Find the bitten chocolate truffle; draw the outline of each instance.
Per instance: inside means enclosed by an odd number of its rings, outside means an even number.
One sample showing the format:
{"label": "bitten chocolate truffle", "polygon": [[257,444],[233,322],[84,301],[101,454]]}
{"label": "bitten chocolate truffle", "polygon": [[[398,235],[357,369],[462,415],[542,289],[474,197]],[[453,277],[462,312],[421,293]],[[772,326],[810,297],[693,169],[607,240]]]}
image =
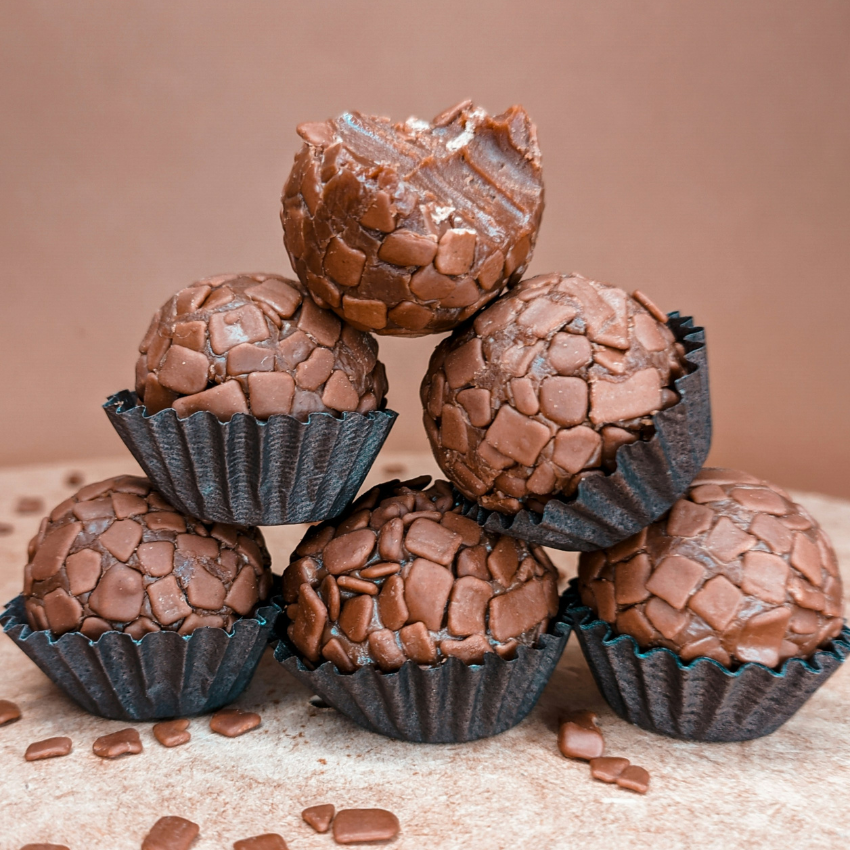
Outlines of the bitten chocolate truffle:
{"label": "bitten chocolate truffle", "polygon": [[275,414],[289,414],[303,420],[311,413],[367,412],[381,408],[387,388],[384,366],[377,359],[377,344],[372,337],[341,321],[329,311],[317,307],[299,282],[268,274],[236,274],[202,279],[175,294],[155,315],[139,348],[141,353],[136,365],[136,393],[150,415],[172,406],[182,419],[197,411],[206,410],[225,422],[238,412],[264,420]]}
{"label": "bitten chocolate truffle", "polygon": [[780,489],[741,471],[706,468],[700,472],[686,495],[666,515],[635,536],[605,551],[581,555],[579,566],[579,586],[582,601],[619,633],[631,635],[641,648],[668,647],[686,662],[703,655],[730,667],[753,661],[772,668],[791,657],[807,658],[839,634],[842,627],[842,588],[836,556],[827,536],[807,512]]}
{"label": "bitten chocolate truffle", "polygon": [[466,100],[428,122],[412,118],[398,125],[385,118],[348,113],[330,121],[302,124],[296,129],[305,142],[284,188],[281,213],[285,244],[294,268],[317,302],[330,308],[358,328],[381,334],[415,336],[450,330],[494,298],[501,288],[519,280],[531,257],[543,209],[543,188],[536,130],[522,106],[514,106],[495,118]]}
{"label": "bitten chocolate truffle", "polygon": [[109,630],[123,631],[138,639],[151,632],[170,630],[185,636],[200,627],[230,628],[238,618],[252,614],[259,602],[267,598],[271,588],[270,559],[259,530],[202,522],[177,513],[151,486],[147,479],[126,475],[87,485],[55,508],[30,543],[24,585],[27,619],[32,629],[52,631],[55,636],[77,630],[93,640]]}
{"label": "bitten chocolate truffle", "polygon": [[438,465],[464,495],[486,508],[512,515],[524,506],[541,512],[550,497],[572,495],[583,477],[613,471],[618,447],[653,435],[652,414],[679,402],[671,383],[686,371],[683,349],[665,323],[667,318],[642,292],[630,297],[623,290],[576,275],[551,274],[525,280],[436,347],[421,388],[425,427]]}
{"label": "bitten chocolate truffle", "polygon": [[312,528],[295,552],[284,576],[284,596],[292,622],[287,634],[309,663],[317,665],[328,659],[343,673],[374,663],[386,672],[398,669],[409,659],[421,665],[436,665],[453,656],[468,664],[479,664],[490,651],[511,659],[520,644],[533,646],[558,608],[557,573],[543,550],[510,537],[490,535],[455,510],[449,483],[439,480],[426,490],[429,476],[404,483],[393,482],[374,488],[357,501],[341,519]]}

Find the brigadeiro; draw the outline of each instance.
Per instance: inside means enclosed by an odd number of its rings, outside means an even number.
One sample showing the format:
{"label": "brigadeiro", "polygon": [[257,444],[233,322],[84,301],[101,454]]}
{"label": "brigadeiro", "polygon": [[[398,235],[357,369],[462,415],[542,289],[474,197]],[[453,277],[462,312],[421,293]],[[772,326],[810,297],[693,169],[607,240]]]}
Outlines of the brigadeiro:
{"label": "brigadeiro", "polygon": [[543,187],[536,129],[521,105],[493,117],[466,100],[428,122],[414,118],[395,125],[387,118],[346,113],[335,119],[298,126],[303,144],[283,191],[281,216],[285,244],[294,268],[315,299],[357,327],[381,334],[415,336],[449,330],[491,301],[503,287],[519,280],[531,257],[543,209]]}
{"label": "brigadeiro", "polygon": [[[425,427],[438,464],[454,484],[469,500],[486,509],[513,516],[523,509],[542,513],[551,499],[567,500],[589,478],[602,478],[614,471],[622,457],[621,448],[655,437],[657,430],[654,415],[680,404],[676,381],[694,368],[686,358],[686,349],[668,325],[667,316],[639,291],[632,296],[617,288],[576,275],[549,274],[523,281],[437,347],[421,387]],[[652,475],[663,488],[669,486],[670,458],[661,454]],[[690,451],[676,450],[690,461]]]}
{"label": "brigadeiro", "polygon": [[[344,506],[355,494],[395,416],[385,410],[386,379],[375,340],[315,304],[299,282],[268,274],[238,274],[202,279],[175,294],[155,315],[142,342],[136,368],[136,398],[125,392],[109,400],[106,411],[146,472],[168,498],[187,513],[207,519],[255,525],[323,519]],[[297,468],[310,466],[313,485],[325,477],[325,492],[298,491]]]}
{"label": "brigadeiro", "polygon": [[21,647],[50,677],[89,710],[109,716],[142,717],[192,713],[209,709],[211,701],[228,702],[247,685],[273,626],[275,607],[268,601],[272,584],[269,556],[260,530],[197,520],[177,512],[144,478],[126,475],[87,485],[54,508],[30,543],[22,596],[10,603],[6,628]]}
{"label": "brigadeiro", "polygon": [[[283,594],[290,623],[286,634],[295,657],[279,656],[294,673],[328,703],[374,731],[412,740],[468,740],[501,731],[518,722],[534,705],[566,642],[566,634],[555,634],[548,626],[558,611],[557,573],[542,548],[507,537],[490,534],[458,512],[450,485],[442,480],[431,485],[428,476],[404,483],[392,482],[371,489],[338,520],[313,528],[297,548],[284,575]],[[469,707],[486,703],[488,707],[470,715]]]}
{"label": "brigadeiro", "polygon": [[636,535],[607,550],[581,555],[577,586],[584,609],[578,634],[603,692],[617,712],[640,725],[677,736],[721,740],[745,739],[769,732],[788,719],[835,668],[850,648],[842,618],[842,587],[835,553],[825,532],[786,492],[749,474],[733,470],[707,468],[700,472],[685,496],[666,515]]}

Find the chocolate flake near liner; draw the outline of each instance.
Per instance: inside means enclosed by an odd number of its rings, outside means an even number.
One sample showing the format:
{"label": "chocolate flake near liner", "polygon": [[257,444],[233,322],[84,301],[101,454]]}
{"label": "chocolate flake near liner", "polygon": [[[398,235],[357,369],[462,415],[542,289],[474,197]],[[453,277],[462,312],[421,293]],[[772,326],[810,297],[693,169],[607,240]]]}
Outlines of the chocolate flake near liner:
{"label": "chocolate flake near liner", "polygon": [[750,661],[731,671],[712,658],[700,657],[685,663],[672,651],[663,647],[641,651],[632,636],[614,634],[609,624],[595,617],[591,609],[581,604],[573,580],[563,598],[566,618],[575,630],[585,657],[600,691],[610,706],[619,717],[644,729],[673,738],[711,742],[745,741],[770,734],[792,717],[808,699],[841,665],[850,653],[850,629],[846,625],[828,649],[819,649],[809,659],[789,658],[777,671]]}
{"label": "chocolate flake near liner", "polygon": [[574,496],[566,500],[555,498],[548,501],[542,514],[524,509],[512,516],[489,511],[460,495],[464,515],[475,520],[483,529],[554,548],[572,551],[591,551],[608,547],[632,535],[658,518],[685,492],[707,457],[711,441],[711,422],[707,352],[704,329],[693,325],[692,317],[681,317],[678,312],[669,313],[669,327],[685,349],[685,358],[693,369],[674,382],[681,401],[671,407],[653,414],[655,433],[650,439],[621,446],[616,453],[616,470],[609,475],[589,477],[581,481]]}
{"label": "chocolate flake near liner", "polygon": [[125,633],[110,631],[93,641],[78,632],[67,633],[56,639],[46,630],[33,631],[27,623],[23,595],[9,602],[0,618],[3,630],[58,687],[88,712],[111,719],[143,721],[195,715],[213,711],[234,701],[248,687],[271,635],[280,610],[273,602],[261,605],[252,616],[240,618],[229,632],[222,628],[202,627],[185,636],[165,631],[148,634],[138,640]]}
{"label": "chocolate flake near liner", "polygon": [[103,406],[112,425],[154,485],[179,511],[208,520],[251,526],[289,524],[320,521],[340,514],[356,495],[398,416],[393,410],[375,410],[364,414],[348,412],[339,417],[324,413],[312,413],[305,422],[288,415],[272,415],[266,422],[244,414],[236,414],[227,422],[221,422],[209,411],[199,411],[182,420],[171,407],[149,416],[132,391],[124,390],[110,397]]}

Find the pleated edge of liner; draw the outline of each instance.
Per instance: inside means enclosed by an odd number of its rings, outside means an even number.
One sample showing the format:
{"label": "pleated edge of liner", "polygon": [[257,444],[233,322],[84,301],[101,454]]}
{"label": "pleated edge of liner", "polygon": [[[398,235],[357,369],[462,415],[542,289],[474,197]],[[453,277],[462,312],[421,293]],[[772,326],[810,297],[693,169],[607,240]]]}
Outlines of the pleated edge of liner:
{"label": "pleated edge of liner", "polygon": [[[138,639],[118,630],[111,630],[102,634],[95,641],[78,632],[68,632],[56,638],[50,630],[33,630],[26,621],[19,620],[16,614],[10,609],[20,601],[23,605],[23,594],[20,594],[5,604],[4,609],[0,616],[0,624],[4,633],[17,642],[24,642],[43,634],[51,647],[58,645],[64,640],[66,644],[74,640],[85,640],[91,647],[95,648],[103,637],[114,634],[121,635],[120,640],[129,641],[138,646],[147,638],[157,635],[172,634],[187,643],[199,631],[208,630],[221,632],[231,641],[247,628],[251,628],[256,624],[260,630],[268,625],[272,635],[269,642],[274,639],[274,629],[278,619],[283,613],[279,605],[273,599],[258,608],[252,616],[241,617],[235,622],[231,631],[222,628],[205,626],[185,635],[180,635],[176,632],[166,630],[147,634]],[[12,633],[19,629],[17,635]]]}
{"label": "pleated edge of liner", "polygon": [[347,411],[338,416],[325,412],[311,412],[305,421],[288,414],[275,414],[265,421],[249,414],[237,413],[228,421],[219,420],[214,414],[208,411],[196,411],[189,416],[181,419],[172,406],[148,415],[145,405],[139,401],[137,394],[132,390],[124,389],[110,395],[102,405],[107,414],[119,417],[141,416],[143,421],[158,424],[168,421],[181,427],[191,420],[199,421],[206,418],[225,431],[232,421],[247,420],[253,421],[259,427],[268,427],[271,423],[283,419],[293,422],[305,429],[311,425],[314,417],[321,417],[341,423],[358,419],[365,419],[371,422],[376,422],[383,418],[396,419],[399,415],[396,411],[387,408],[361,413]]}
{"label": "pleated edge of liner", "polygon": [[[503,514],[482,507],[455,489],[460,499],[463,515],[473,519],[484,529],[494,531],[491,520],[494,516],[500,532],[508,534],[518,517],[522,517],[532,526],[560,533],[558,518],[552,516],[548,502],[542,514],[525,508],[512,515]],[[705,330],[703,326],[694,325],[692,316],[681,316],[677,310],[668,314],[668,319],[677,321],[680,332],[677,342],[690,344],[690,349],[686,351],[685,359],[694,366],[693,370],[674,381],[678,391],[679,381],[704,368],[691,357],[695,352],[706,349]],[[585,497],[585,482],[581,481],[576,490],[568,499],[553,498],[551,501],[571,509]],[[637,443],[618,447],[617,456],[622,452],[629,453],[633,445],[641,445]],[[683,394],[680,390],[680,401],[669,410],[675,409],[682,401]],[[658,411],[655,416],[666,411]]]}
{"label": "pleated edge of liner", "polygon": [[528,654],[548,651],[563,641],[562,653],[566,648],[575,626],[569,618],[565,602],[562,597],[558,613],[554,615],[548,631],[540,636],[538,645],[532,647],[520,645],[513,659],[503,659],[494,652],[485,653],[483,664],[466,664],[456,657],[449,657],[437,666],[420,665],[409,659],[396,671],[384,672],[375,664],[364,665],[351,673],[343,673],[330,661],[326,660],[320,665],[311,669],[304,664],[298,651],[287,636],[285,624],[290,622],[284,611],[278,620],[275,631],[278,642],[274,649],[274,658],[284,667],[292,660],[299,674],[331,676],[338,676],[357,681],[377,675],[392,682],[406,669],[418,668],[423,674],[433,678],[445,669],[465,669],[475,672],[482,668],[491,669],[495,666],[508,665],[512,667],[524,662]]}
{"label": "pleated edge of liner", "polygon": [[[673,651],[665,647],[655,647],[642,651],[633,636],[615,634],[610,624],[594,615],[592,609],[582,604],[571,581],[570,589],[564,594],[566,601],[564,616],[569,619],[577,637],[580,631],[584,633],[604,627],[605,633],[599,642],[606,647],[629,643],[636,658],[643,661],[660,654],[672,657],[679,671],[688,672],[700,665],[708,664],[717,668],[730,679],[739,678],[751,669],[763,670],[778,679],[784,678],[791,664],[801,664],[806,672],[820,675],[826,671],[817,658],[822,655],[827,656],[842,664],[850,654],[850,627],[845,619],[840,635],[832,639],[835,649],[819,648],[809,659],[794,657],[786,659],[778,670],[756,662],[747,662],[732,671],[711,657],[700,656],[686,663]],[[599,639],[598,633],[593,638]]]}

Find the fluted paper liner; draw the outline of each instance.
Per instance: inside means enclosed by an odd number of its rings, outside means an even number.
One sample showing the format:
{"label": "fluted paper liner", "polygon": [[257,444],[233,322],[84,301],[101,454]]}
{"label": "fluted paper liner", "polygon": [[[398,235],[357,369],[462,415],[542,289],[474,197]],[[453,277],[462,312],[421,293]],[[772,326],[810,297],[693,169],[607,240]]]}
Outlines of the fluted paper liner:
{"label": "fluted paper liner", "polygon": [[685,348],[687,360],[694,369],[674,382],[681,399],[677,404],[652,416],[656,432],[649,440],[621,446],[616,455],[617,469],[610,475],[590,477],[580,483],[576,493],[568,499],[551,499],[542,514],[526,510],[510,516],[487,510],[467,499],[462,500],[464,515],[475,520],[486,530],[563,550],[590,551],[609,547],[634,534],[658,518],[682,496],[705,462],[711,443],[711,422],[707,354],[704,330],[694,326],[692,318],[670,313],[668,326]]}
{"label": "fluted paper liner", "polygon": [[49,631],[33,631],[27,623],[23,595],[8,603],[0,621],[4,631],[57,686],[86,711],[106,718],[133,721],[144,721],[187,716],[213,711],[233,701],[245,690],[252,678],[270,638],[280,608],[270,603],[260,608],[254,616],[238,619],[230,632],[220,628],[201,627],[186,637],[166,631],[148,634],[138,640],[123,632],[107,632],[94,642],[79,632],[67,633],[55,639]]}
{"label": "fluted paper liner", "polygon": [[337,516],[353,500],[398,416],[393,410],[374,411],[364,414],[346,412],[340,418],[324,413],[312,413],[306,422],[287,415],[275,415],[264,421],[239,413],[228,422],[220,422],[211,412],[199,411],[182,420],[172,407],[149,416],[133,392],[125,390],[110,397],[103,406],[113,426],[154,485],[176,509],[199,519],[252,526],[289,524],[320,521]]}
{"label": "fluted paper liner", "polygon": [[462,743],[497,735],[520,723],[534,707],[553,673],[568,641],[571,626],[563,616],[558,616],[547,634],[541,635],[537,647],[520,646],[515,658],[507,661],[492,653],[486,654],[482,665],[467,665],[456,658],[450,658],[437,667],[422,667],[409,660],[396,672],[383,673],[374,665],[363,666],[353,673],[341,673],[328,661],[312,671],[306,667],[285,634],[285,617],[281,617],[277,631],[281,639],[275,650],[275,657],[287,671],[325,702],[365,729],[387,737],[418,743]]}
{"label": "fluted paper liner", "polygon": [[687,663],[666,647],[642,651],[631,636],[614,634],[609,624],[597,618],[590,608],[583,606],[572,587],[566,595],[568,606],[566,614],[576,632],[582,649],[600,692],[618,716],[646,730],[678,739],[711,742],[745,741],[770,734],[792,717],[808,699],[842,664],[850,652],[850,630],[846,626],[828,649],[819,649],[810,659],[790,658],[777,671],[757,663],[746,663],[732,671],[713,659],[702,657]]}

